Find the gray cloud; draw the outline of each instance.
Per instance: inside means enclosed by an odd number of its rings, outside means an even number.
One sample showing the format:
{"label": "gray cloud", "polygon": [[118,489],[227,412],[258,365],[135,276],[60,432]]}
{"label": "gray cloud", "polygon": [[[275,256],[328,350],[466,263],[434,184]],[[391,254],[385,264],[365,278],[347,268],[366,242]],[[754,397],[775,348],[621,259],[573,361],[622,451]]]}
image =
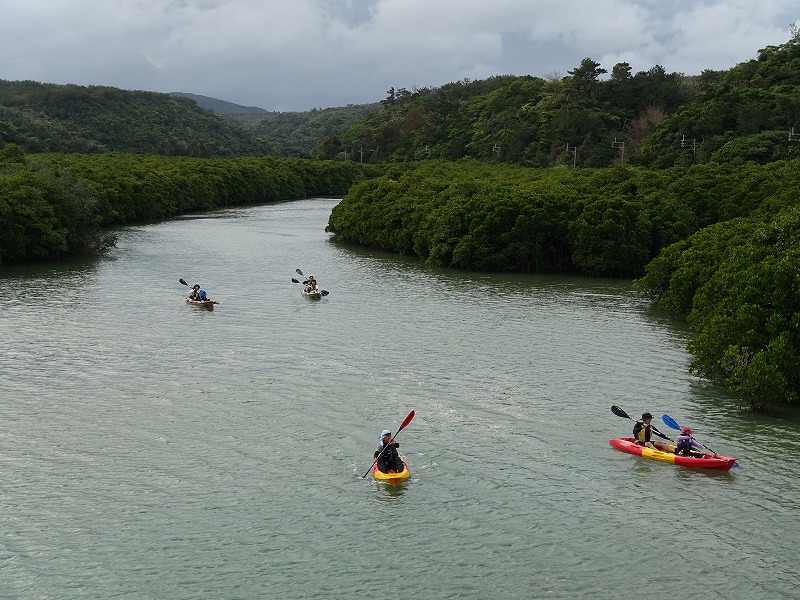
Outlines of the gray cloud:
{"label": "gray cloud", "polygon": [[691,0],[563,0],[556,2],[538,0],[248,0],[4,0],[0,30],[4,50],[0,58],[0,78],[150,90],[191,92],[273,110],[301,110],[381,100],[389,88],[437,86],[466,78],[480,79],[499,74],[563,75],[589,56],[609,69],[617,62],[628,61],[636,72],[659,64],[669,71],[697,74],[704,69],[726,69],[754,56],[759,48],[788,41],[790,24],[800,20],[800,9],[795,0]]}

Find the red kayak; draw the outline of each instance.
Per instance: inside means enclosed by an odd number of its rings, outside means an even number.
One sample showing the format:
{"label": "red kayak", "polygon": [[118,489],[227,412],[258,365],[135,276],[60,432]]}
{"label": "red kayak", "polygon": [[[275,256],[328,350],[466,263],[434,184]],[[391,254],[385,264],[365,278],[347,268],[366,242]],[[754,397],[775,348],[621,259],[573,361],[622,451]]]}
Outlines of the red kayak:
{"label": "red kayak", "polygon": [[733,457],[717,456],[708,455],[701,458],[697,457],[679,455],[669,452],[665,452],[642,446],[636,443],[632,437],[609,440],[610,444],[616,448],[625,452],[664,462],[672,463],[683,466],[729,471],[734,465],[738,459]]}

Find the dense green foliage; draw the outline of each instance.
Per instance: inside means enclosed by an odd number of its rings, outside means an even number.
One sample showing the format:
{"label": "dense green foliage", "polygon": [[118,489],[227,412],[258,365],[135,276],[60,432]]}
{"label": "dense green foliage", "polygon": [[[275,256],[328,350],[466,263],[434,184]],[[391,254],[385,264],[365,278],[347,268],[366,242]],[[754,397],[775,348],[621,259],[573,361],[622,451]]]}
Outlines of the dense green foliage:
{"label": "dense green foliage", "polygon": [[750,162],[741,166],[710,164],[655,171],[638,167],[599,169],[530,169],[465,161],[454,163],[425,163],[416,170],[395,172],[356,184],[331,213],[328,228],[342,240],[418,256],[434,264],[478,270],[533,272],[575,272],[594,275],[629,276],[645,275],[638,284],[662,306],[684,314],[698,335],[689,344],[695,358],[692,367],[698,374],[722,381],[753,406],[797,400],[800,370],[800,159],[761,166]]}
{"label": "dense green foliage", "polygon": [[[271,112],[255,107],[246,107],[204,96],[184,93],[171,93],[195,100],[199,105],[225,117],[252,130],[271,155],[306,157],[315,155],[315,149],[324,139],[336,136],[341,129],[363,119],[380,108],[380,103],[349,105],[344,107],[318,108],[302,112]],[[336,158],[347,158],[341,155]]]}
{"label": "dense green foliage", "polygon": [[351,105],[342,107],[319,109],[302,112],[289,112],[271,113],[260,118],[253,128],[256,135],[274,149],[274,153],[283,156],[312,156],[321,141],[337,135],[344,127],[363,119],[370,114],[378,110],[380,104]]}
{"label": "dense green foliage", "polygon": [[362,119],[379,108],[379,103],[311,110],[304,112],[270,112],[254,107],[245,107],[213,98],[186,93],[163,94],[139,91],[127,91],[109,87],[45,84],[29,81],[0,81],[0,143],[14,143],[27,152],[64,152],[87,153],[121,152],[201,157],[259,156],[263,155],[311,157],[323,138],[336,135],[342,128]]}
{"label": "dense green foliage", "polygon": [[696,76],[667,72],[660,65],[634,74],[628,63],[616,63],[609,70],[587,57],[564,77],[497,76],[481,81],[462,80],[435,88],[389,90],[387,98],[379,103],[297,112],[272,113],[191,94],[168,95],[103,87],[0,81],[0,141],[17,144],[27,152],[53,151],[91,153],[111,151],[209,157],[277,155],[343,159],[376,163],[413,161],[433,158],[452,160],[466,158],[541,168],[562,165],[597,167],[625,164],[663,168],[709,162],[769,162],[800,157],[800,36],[795,29],[788,43],[759,50],[758,57],[725,71],[706,71]]}
{"label": "dense green foliage", "polygon": [[687,239],[670,246],[647,267],[647,274],[639,283],[662,307],[675,310],[686,316],[696,335],[688,347],[695,357],[691,367],[694,371],[715,381],[721,381],[753,407],[797,400],[800,387],[800,207],[796,186],[792,205],[775,211],[781,203],[770,202],[750,217],[735,219],[705,228]]}
{"label": "dense green foliage", "polygon": [[200,159],[119,154],[88,155],[72,154],[25,155],[17,146],[7,145],[0,152],[0,265],[102,251],[111,241],[101,232],[101,227],[125,223],[156,220],[191,211],[203,211],[225,206],[260,203],[319,195],[342,195],[364,172],[360,165],[287,158],[256,158]]}
{"label": "dense green foliage", "polygon": [[526,272],[573,271],[587,274],[632,276],[644,273],[644,266],[664,248],[711,224],[747,215],[763,206],[782,206],[793,203],[800,193],[797,170],[800,160],[763,167],[752,163],[738,167],[712,164],[655,171],[638,167],[602,169],[533,169],[463,161],[456,163],[423,163],[416,171],[393,173],[357,184],[332,212],[328,228],[344,240],[417,256],[435,264],[479,270],[522,271]]}
{"label": "dense green foliage", "polygon": [[98,199],[89,185],[68,171],[56,169],[46,163],[29,161],[18,146],[8,145],[0,150],[0,265],[78,254],[101,253],[113,243],[113,239],[102,233],[100,228],[101,216],[98,211]]}
{"label": "dense green foliage", "polygon": [[143,91],[126,91],[110,87],[43,84],[29,81],[17,82],[0,80],[0,143],[14,143],[27,152],[71,152],[84,153],[123,152],[204,157],[250,156],[267,154],[270,149],[249,130],[203,108],[190,99]]}
{"label": "dense green foliage", "polygon": [[[462,81],[435,88],[389,90],[382,109],[324,141],[319,148],[320,155],[331,158],[339,152],[364,150],[370,162],[404,161],[438,157],[452,160],[468,157],[481,160],[545,168],[562,164],[594,167],[627,164],[664,168],[711,161],[728,162],[754,161],[763,163],[800,156],[800,38],[796,35],[786,44],[761,50],[757,58],[721,72],[705,71],[699,77],[667,72],[660,65],[633,75],[629,64],[619,62],[608,71],[588,57],[565,77],[545,79],[529,76],[498,76],[482,81]],[[793,142],[789,140],[790,129],[797,128],[798,136]]]}

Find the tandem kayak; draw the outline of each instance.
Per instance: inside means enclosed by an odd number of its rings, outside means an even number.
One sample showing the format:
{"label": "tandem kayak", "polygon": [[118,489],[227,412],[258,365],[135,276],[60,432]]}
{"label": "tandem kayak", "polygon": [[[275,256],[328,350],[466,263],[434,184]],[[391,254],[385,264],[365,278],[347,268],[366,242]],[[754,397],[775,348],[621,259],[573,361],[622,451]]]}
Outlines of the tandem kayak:
{"label": "tandem kayak", "polygon": [[404,459],[401,457],[403,464],[403,470],[398,473],[394,471],[384,473],[378,469],[377,462],[372,466],[371,471],[375,480],[389,484],[394,485],[402,483],[409,479],[410,475],[410,472]]}
{"label": "tandem kayak", "polygon": [[187,297],[186,302],[191,305],[200,307],[205,308],[212,308],[217,302],[209,299],[207,300],[195,300],[191,298]]}
{"label": "tandem kayak", "polygon": [[322,298],[322,291],[319,289],[308,291],[303,289],[301,293],[303,296],[312,299],[318,299]]}
{"label": "tandem kayak", "polygon": [[661,451],[645,447],[635,443],[634,438],[630,438],[610,439],[610,444],[616,448],[625,452],[664,462],[672,463],[683,466],[719,470],[726,471],[730,470],[738,459],[737,458],[721,456],[709,456],[701,458],[679,455],[673,453]]}

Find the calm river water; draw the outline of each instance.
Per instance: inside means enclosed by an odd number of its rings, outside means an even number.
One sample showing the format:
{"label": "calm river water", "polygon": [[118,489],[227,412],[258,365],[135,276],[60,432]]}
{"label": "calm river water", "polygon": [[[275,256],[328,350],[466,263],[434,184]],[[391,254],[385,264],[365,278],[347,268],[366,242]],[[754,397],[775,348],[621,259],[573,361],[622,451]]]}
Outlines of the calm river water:
{"label": "calm river water", "polygon": [[[335,199],[308,199],[123,229],[117,249],[108,258],[0,271],[0,597],[7,599],[468,598],[473,599],[674,597],[765,599],[800,597],[797,541],[800,537],[800,421],[797,414],[742,413],[730,395],[687,374],[686,326],[649,306],[626,281],[456,272],[432,268],[410,259],[342,246],[323,231]],[[613,449],[607,440],[629,434],[633,423],[611,413],[613,403],[635,416],[646,410],[694,427],[698,438],[722,453],[740,457],[742,466],[728,473],[706,472],[641,459]],[[410,482],[394,490],[365,477],[381,428],[396,429],[412,408],[417,416],[397,438],[413,472]],[[180,279],[199,284],[221,303],[212,312],[187,306]],[[318,302],[301,297],[295,268],[314,275],[329,295]]]}

